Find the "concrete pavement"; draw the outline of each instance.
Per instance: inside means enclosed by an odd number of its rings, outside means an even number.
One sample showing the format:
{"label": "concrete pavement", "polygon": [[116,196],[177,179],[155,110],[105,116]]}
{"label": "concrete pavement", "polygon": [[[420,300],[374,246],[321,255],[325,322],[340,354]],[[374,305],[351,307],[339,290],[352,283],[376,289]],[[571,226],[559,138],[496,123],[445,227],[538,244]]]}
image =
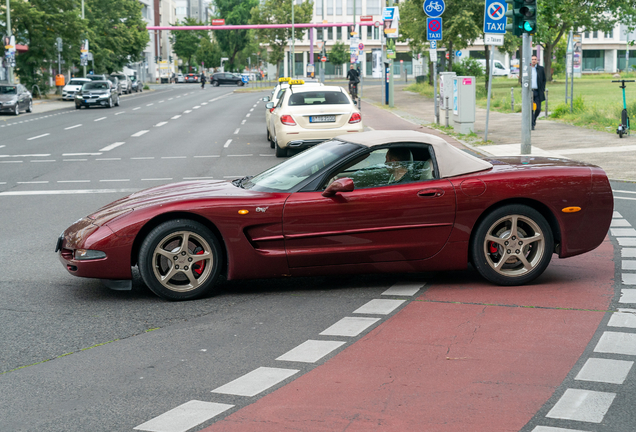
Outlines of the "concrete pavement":
{"label": "concrete pavement", "polygon": [[[605,132],[569,125],[545,118],[542,114],[538,121],[536,129],[532,133],[532,154],[540,156],[565,157],[597,165],[603,168],[611,179],[618,180],[636,181],[636,139],[632,137],[619,138],[615,131]],[[475,132],[478,138],[458,137],[463,144],[485,155],[498,156],[519,155],[521,144],[521,113],[502,113],[491,111],[489,117],[488,144],[483,143],[485,129],[486,109],[476,107]],[[363,101],[388,110],[408,121],[426,128],[435,121],[433,100],[415,93],[402,90],[406,85],[396,85],[395,89],[393,110],[382,104],[381,86],[365,86]],[[444,111],[440,112],[440,121],[444,125]]]}

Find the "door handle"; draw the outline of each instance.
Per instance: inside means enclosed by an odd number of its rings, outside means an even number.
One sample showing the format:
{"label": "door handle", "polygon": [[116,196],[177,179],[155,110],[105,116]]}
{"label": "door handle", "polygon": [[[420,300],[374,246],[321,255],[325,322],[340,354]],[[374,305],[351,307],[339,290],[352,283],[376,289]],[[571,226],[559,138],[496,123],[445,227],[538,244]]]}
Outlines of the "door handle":
{"label": "door handle", "polygon": [[419,191],[418,194],[419,197],[428,198],[432,198],[444,196],[445,192],[443,189],[425,189]]}

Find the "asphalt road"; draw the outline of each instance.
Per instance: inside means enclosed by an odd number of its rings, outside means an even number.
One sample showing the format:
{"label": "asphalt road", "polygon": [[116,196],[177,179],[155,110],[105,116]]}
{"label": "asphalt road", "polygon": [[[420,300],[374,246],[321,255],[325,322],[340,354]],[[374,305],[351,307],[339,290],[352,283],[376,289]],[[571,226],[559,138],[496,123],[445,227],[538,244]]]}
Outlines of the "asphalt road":
{"label": "asphalt road", "polygon": [[156,91],[122,97],[120,108],[77,110],[69,102],[69,108],[41,115],[0,116],[0,189],[2,234],[0,244],[2,306],[0,310],[0,373],[3,390],[0,394],[0,431],[125,431],[188,400],[209,398],[210,390],[278,357],[380,294],[396,281],[396,276],[249,281],[224,283],[219,294],[199,301],[175,303],[163,301],[150,292],[136,275],[133,291],[111,291],[95,280],[75,278],[65,271],[53,250],[58,234],[77,219],[134,190],[171,182],[197,178],[233,178],[259,172],[279,162],[265,138],[263,94],[233,93],[234,87],[205,88],[194,85],[177,85]]}
{"label": "asphalt road", "polygon": [[[1,262],[0,351],[0,431],[129,431],[190,401],[213,401],[231,406],[226,413],[236,412],[291,381],[291,376],[252,398],[211,391],[259,368],[282,368],[277,358],[308,340],[318,339],[323,331],[366,305],[387,298],[397,303],[384,312],[359,312],[360,317],[374,322],[366,330],[385,324],[423,292],[435,293],[421,287],[445,287],[458,281],[476,279],[471,270],[450,275],[381,275],[222,282],[219,294],[192,302],[168,303],[149,292],[136,273],[132,291],[111,291],[97,281],[72,277],[64,270],[53,250],[57,235],[75,220],[132,191],[169,182],[200,178],[225,179],[254,174],[278,163],[265,137],[263,93],[233,93],[234,87],[201,88],[197,85],[172,85],[154,91],[122,97],[120,108],[77,110],[69,103],[69,108],[44,114],[0,116],[0,258]],[[633,372],[619,389],[610,386],[618,395],[602,426],[545,419],[567,387],[571,387],[578,370],[574,367],[563,383],[557,383],[554,394],[523,429],[529,431],[546,424],[580,430],[627,431],[634,422],[631,394],[636,394]],[[305,375],[365,337],[365,330],[350,336],[332,336],[340,345],[318,362],[291,362],[285,367],[297,376]],[[616,209],[636,227],[635,186],[629,183],[614,183],[617,198]],[[609,312],[577,364],[578,369],[590,356],[610,317]],[[385,293],[398,282],[416,288],[411,295],[389,296]],[[454,293],[471,293],[476,288],[468,282]],[[616,277],[620,280],[620,251],[615,249]],[[550,300],[551,290],[540,291],[539,297]],[[203,420],[194,425],[196,431],[212,422]],[[610,308],[616,311],[620,289]],[[559,275],[558,270],[548,271],[548,279]]]}

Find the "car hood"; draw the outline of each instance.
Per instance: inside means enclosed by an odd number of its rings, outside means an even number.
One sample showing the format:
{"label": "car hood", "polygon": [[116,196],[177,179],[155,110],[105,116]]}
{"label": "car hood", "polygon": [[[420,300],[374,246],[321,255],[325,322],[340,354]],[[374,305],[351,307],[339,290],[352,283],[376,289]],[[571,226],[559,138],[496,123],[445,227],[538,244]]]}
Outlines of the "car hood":
{"label": "car hood", "polygon": [[82,85],[67,85],[63,87],[64,92],[65,91],[77,91],[81,89],[82,87]]}
{"label": "car hood", "polygon": [[137,209],[149,207],[159,207],[197,200],[207,200],[217,198],[222,199],[257,197],[268,195],[267,193],[251,191],[234,186],[231,181],[221,180],[208,180],[204,181],[193,181],[173,183],[146,189],[135,193],[106,205],[87,217],[96,221],[110,220],[121,214]]}
{"label": "car hood", "polygon": [[82,90],[82,94],[106,94],[110,92],[107,90],[84,90],[83,92]]}
{"label": "car hood", "polygon": [[0,95],[0,101],[5,102],[11,101],[17,99],[17,95]]}

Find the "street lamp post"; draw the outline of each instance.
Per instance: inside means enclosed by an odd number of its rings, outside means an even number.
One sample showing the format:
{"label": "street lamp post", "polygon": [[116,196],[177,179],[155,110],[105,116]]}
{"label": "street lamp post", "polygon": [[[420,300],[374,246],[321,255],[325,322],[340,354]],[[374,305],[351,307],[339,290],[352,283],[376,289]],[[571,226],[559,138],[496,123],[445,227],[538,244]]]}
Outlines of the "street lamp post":
{"label": "street lamp post", "polygon": [[[82,0],[82,4],[81,2],[82,8],[82,20],[86,19],[85,18],[85,15],[84,0]],[[86,71],[86,64],[84,64],[83,67],[83,75],[85,79],[87,74]],[[94,67],[93,68],[94,70]]]}
{"label": "street lamp post", "polygon": [[291,58],[291,67],[292,69],[290,73],[290,76],[295,76],[295,42],[294,21],[294,6],[295,0],[291,0],[292,2],[291,6],[292,16],[292,37]]}
{"label": "street lamp post", "polygon": [[[10,12],[10,0],[6,0],[6,17],[7,15],[6,21],[7,35],[10,39],[12,35],[11,25]],[[9,65],[7,69],[7,80],[9,84],[13,84],[13,68],[9,62]]]}

